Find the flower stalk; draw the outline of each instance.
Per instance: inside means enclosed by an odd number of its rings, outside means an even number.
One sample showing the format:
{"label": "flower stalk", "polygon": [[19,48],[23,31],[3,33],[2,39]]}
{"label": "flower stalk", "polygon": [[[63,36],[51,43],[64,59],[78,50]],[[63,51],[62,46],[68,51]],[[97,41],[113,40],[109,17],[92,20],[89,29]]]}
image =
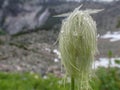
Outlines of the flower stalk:
{"label": "flower stalk", "polygon": [[75,90],[75,82],[73,77],[71,77],[71,90]]}

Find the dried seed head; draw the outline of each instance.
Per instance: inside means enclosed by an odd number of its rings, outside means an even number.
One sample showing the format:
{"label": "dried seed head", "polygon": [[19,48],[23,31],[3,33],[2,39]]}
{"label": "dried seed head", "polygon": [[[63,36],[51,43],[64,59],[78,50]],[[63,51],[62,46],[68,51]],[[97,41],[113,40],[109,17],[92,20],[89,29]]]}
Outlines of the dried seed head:
{"label": "dried seed head", "polygon": [[96,24],[95,22],[90,15],[93,11],[89,10],[84,11],[80,11],[79,8],[77,8],[68,16],[66,20],[63,21],[61,31],[59,35],[59,47],[61,55],[62,62],[65,67],[66,71],[66,74],[74,78],[77,85],[78,89],[83,90],[90,90],[89,81],[91,78],[92,64],[94,60],[94,56],[97,50],[97,39],[96,28]]}

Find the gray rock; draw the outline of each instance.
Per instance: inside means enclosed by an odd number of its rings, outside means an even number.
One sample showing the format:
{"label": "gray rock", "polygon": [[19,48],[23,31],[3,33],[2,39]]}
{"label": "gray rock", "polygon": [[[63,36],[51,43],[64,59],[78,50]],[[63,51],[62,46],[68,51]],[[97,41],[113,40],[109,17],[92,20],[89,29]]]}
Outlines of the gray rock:
{"label": "gray rock", "polygon": [[[50,15],[49,9],[42,6],[43,5],[32,5],[32,4],[33,1],[29,3],[28,2],[23,4],[21,1],[20,3],[21,0],[6,0],[4,1],[2,7],[0,4],[1,9],[0,7],[0,28],[1,28],[10,34],[16,34],[20,32],[24,32],[32,30],[36,30],[36,28],[39,28],[43,26]],[[34,0],[36,1],[38,0]],[[18,2],[16,1],[20,1]],[[33,3],[34,4],[36,2]]]}
{"label": "gray rock", "polygon": [[16,16],[8,16],[5,21],[4,24],[4,29],[10,34],[16,34],[20,32],[24,32],[30,30],[35,30],[37,28],[42,26],[45,22],[49,16],[50,14],[48,10],[49,9],[45,9],[42,13],[39,14],[39,13],[42,9],[42,7],[39,7],[39,9],[33,11],[25,14],[26,15],[19,15],[15,17]]}

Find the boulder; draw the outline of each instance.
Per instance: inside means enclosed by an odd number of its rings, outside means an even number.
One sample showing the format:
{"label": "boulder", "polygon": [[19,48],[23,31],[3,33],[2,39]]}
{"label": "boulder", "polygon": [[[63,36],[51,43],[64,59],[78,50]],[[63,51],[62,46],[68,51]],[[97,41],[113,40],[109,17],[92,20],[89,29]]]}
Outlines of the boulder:
{"label": "boulder", "polygon": [[45,23],[48,18],[49,18],[50,14],[49,9],[46,7],[42,5],[37,5],[36,6],[35,1],[39,1],[37,0],[30,2],[23,3],[22,0],[2,0],[5,2],[1,2],[4,4],[2,6],[0,3],[0,28],[1,28],[7,32],[12,35],[16,34],[20,32],[24,32],[34,30],[36,30],[36,28],[42,27]]}
{"label": "boulder", "polygon": [[26,13],[26,14],[15,16],[10,16],[6,17],[6,19],[4,23],[4,29],[10,34],[16,34],[20,32],[30,31],[31,30],[35,30],[37,28],[42,26],[45,22],[49,16],[50,14],[48,10],[49,9],[45,9],[42,13],[39,14],[39,13],[42,9],[42,7],[39,7],[38,9],[31,12]]}

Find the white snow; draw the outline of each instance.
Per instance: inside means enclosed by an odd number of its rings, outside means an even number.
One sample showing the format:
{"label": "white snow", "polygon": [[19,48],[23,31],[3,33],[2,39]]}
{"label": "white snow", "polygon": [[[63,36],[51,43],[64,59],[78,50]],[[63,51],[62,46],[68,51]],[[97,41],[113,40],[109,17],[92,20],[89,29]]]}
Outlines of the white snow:
{"label": "white snow", "polygon": [[[107,58],[99,58],[99,60],[96,60],[93,65],[93,69],[94,67],[95,69],[99,67],[100,66],[104,67],[108,67],[109,63],[109,59]],[[116,59],[119,60],[120,60],[120,58],[111,58],[110,61],[111,59],[111,65],[109,66],[114,67],[120,67],[120,65],[116,64],[115,61]]]}
{"label": "white snow", "polygon": [[56,58],[55,57],[54,62],[59,62],[59,60],[60,59]]}
{"label": "white snow", "polygon": [[60,56],[60,52],[56,49],[54,49],[53,52],[54,53],[58,55],[58,58],[62,57]]}
{"label": "white snow", "polygon": [[110,32],[110,31],[105,34],[106,35],[101,36],[101,38],[106,39],[110,39],[111,42],[118,41],[120,40],[120,31],[116,32]]}
{"label": "white snow", "polygon": [[59,55],[59,51],[56,49],[54,49],[53,52],[58,55]]}
{"label": "white snow", "polygon": [[45,48],[46,51],[51,52],[51,49],[49,48]]}

